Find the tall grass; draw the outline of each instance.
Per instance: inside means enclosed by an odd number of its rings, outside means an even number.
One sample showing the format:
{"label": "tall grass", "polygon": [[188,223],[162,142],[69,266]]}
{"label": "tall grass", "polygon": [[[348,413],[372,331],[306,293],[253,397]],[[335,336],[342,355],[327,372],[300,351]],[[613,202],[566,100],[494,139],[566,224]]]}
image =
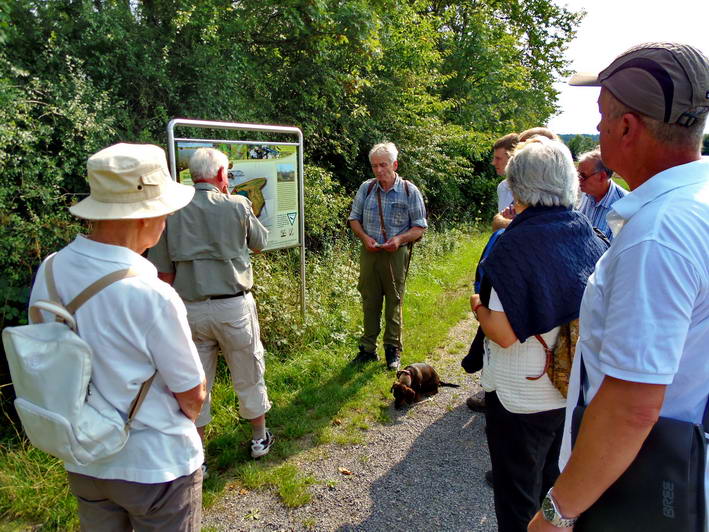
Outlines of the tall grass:
{"label": "tall grass", "polygon": [[[286,505],[297,506],[309,501],[307,487],[317,480],[302,474],[284,459],[323,442],[351,443],[359,441],[374,421],[385,421],[391,375],[382,363],[354,367],[348,363],[356,353],[361,324],[360,299],[356,289],[358,270],[357,261],[359,246],[350,236],[340,239],[316,255],[308,256],[307,269],[308,294],[306,318],[302,321],[298,301],[298,255],[290,250],[255,257],[256,296],[267,357],[266,381],[273,406],[266,421],[278,440],[269,455],[256,463],[249,456],[250,425],[239,417],[236,399],[224,364],[220,361],[213,391],[213,419],[206,432],[210,478],[205,482],[204,501],[209,507],[226,487],[236,484],[251,489],[273,485]],[[466,314],[474,266],[487,236],[467,227],[430,232],[415,248],[405,296],[403,364],[423,360],[444,340],[450,327]],[[77,525],[75,502],[69,494],[61,463],[28,445],[20,437],[8,437],[0,443],[0,519],[12,526],[42,524],[47,529],[74,529]]]}

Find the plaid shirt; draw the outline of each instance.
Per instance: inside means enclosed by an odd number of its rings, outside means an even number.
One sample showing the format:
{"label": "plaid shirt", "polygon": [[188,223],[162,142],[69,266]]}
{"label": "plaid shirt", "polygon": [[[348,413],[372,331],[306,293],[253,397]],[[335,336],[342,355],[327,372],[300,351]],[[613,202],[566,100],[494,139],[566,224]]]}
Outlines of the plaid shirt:
{"label": "plaid shirt", "polygon": [[593,196],[584,193],[579,204],[578,210],[588,217],[592,225],[600,230],[612,241],[613,235],[607,223],[606,216],[610,211],[614,203],[625,196],[628,192],[611,180],[609,189],[604,197],[597,203]]}
{"label": "plaid shirt", "polygon": [[414,226],[427,228],[425,205],[420,190],[412,183],[408,181],[408,197],[404,181],[397,173],[393,187],[385,192],[378,182],[372,187],[371,192],[367,194],[371,179],[363,182],[356,193],[348,220],[358,220],[366,233],[380,244],[385,242],[381,229],[377,192],[380,192],[383,211],[384,224],[388,238],[404,233]]}

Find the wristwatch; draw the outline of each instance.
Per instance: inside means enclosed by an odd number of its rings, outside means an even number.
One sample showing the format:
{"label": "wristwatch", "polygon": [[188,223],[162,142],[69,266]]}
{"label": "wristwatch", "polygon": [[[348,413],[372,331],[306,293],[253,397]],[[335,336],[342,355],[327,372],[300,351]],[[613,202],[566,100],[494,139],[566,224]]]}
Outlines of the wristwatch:
{"label": "wristwatch", "polygon": [[566,528],[574,526],[574,525],[579,517],[567,518],[562,515],[559,510],[556,502],[551,493],[552,489],[550,488],[542,502],[541,510],[544,519],[554,526],[560,528]]}

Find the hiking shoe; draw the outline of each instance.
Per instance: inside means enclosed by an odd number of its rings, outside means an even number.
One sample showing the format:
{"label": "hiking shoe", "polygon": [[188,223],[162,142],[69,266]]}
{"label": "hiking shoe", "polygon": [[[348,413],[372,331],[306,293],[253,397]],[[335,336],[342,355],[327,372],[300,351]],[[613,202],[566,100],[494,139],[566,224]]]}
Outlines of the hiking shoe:
{"label": "hiking shoe", "polygon": [[266,438],[257,440],[251,440],[251,456],[256,459],[257,459],[269,453],[271,447],[274,443],[275,439],[271,433],[267,428],[266,431]]}
{"label": "hiking shoe", "polygon": [[398,370],[400,366],[400,350],[398,347],[391,345],[385,345],[385,354],[387,365],[388,370]]}
{"label": "hiking shoe", "polygon": [[350,362],[353,364],[360,364],[377,361],[378,359],[376,352],[371,352],[367,351],[360,345],[358,355]]}
{"label": "hiking shoe", "polygon": [[202,473],[203,477],[203,480],[206,480],[209,476],[207,463],[205,461],[201,466]]}
{"label": "hiking shoe", "polygon": [[485,396],[484,392],[480,392],[467,398],[466,403],[467,407],[472,411],[484,413],[486,411],[486,407]]}

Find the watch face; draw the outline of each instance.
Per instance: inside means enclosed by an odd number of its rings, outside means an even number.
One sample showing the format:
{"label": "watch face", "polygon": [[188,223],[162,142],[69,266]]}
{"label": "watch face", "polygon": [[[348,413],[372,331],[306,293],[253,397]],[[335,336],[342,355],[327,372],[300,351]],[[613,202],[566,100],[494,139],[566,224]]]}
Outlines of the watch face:
{"label": "watch face", "polygon": [[550,522],[554,520],[556,512],[550,499],[548,495],[543,499],[541,508],[543,516],[546,520]]}

